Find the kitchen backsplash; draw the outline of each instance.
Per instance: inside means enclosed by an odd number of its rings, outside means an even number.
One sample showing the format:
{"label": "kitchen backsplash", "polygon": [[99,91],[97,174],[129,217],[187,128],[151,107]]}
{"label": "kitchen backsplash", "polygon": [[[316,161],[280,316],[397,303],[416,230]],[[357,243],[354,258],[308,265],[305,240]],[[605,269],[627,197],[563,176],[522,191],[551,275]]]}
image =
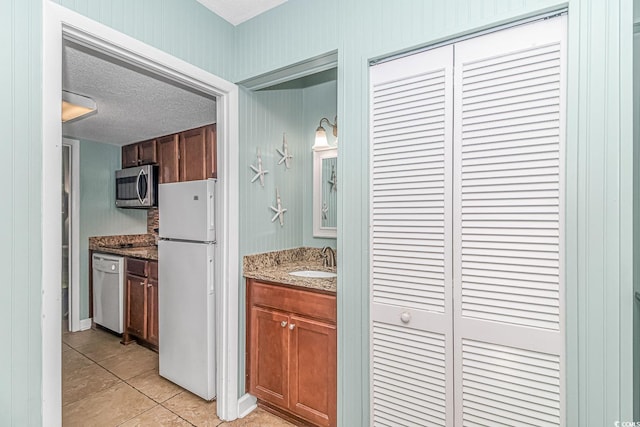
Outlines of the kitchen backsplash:
{"label": "kitchen backsplash", "polygon": [[158,237],[159,219],[159,209],[155,208],[147,209],[147,233],[151,234]]}

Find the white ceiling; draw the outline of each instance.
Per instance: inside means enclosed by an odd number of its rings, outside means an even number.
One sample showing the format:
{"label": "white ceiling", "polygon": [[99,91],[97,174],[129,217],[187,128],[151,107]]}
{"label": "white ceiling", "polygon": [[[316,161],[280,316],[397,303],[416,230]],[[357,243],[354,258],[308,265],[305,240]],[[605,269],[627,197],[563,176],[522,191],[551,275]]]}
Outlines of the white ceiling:
{"label": "white ceiling", "polygon": [[215,13],[235,26],[256,16],[287,1],[288,0],[196,0],[200,3]]}
{"label": "white ceiling", "polygon": [[63,124],[63,135],[70,138],[122,145],[154,138],[216,122],[216,110],[215,99],[191,90],[132,66],[66,41],[63,51],[63,89],[72,92],[92,98],[97,104],[97,114],[68,123]]}

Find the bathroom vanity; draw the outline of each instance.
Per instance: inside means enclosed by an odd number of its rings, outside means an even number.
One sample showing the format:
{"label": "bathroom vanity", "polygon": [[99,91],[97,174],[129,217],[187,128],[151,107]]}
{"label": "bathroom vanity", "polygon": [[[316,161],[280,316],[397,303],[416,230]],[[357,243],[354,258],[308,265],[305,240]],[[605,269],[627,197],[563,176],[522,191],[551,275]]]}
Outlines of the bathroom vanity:
{"label": "bathroom vanity", "polygon": [[316,278],[292,276],[291,272],[304,271],[333,273],[335,269],[323,267],[315,248],[302,248],[295,250],[277,252],[271,261],[267,260],[249,266],[245,256],[244,274],[247,279],[246,317],[247,321],[246,342],[246,386],[248,391],[257,397],[260,405],[289,418],[298,424],[303,423],[320,426],[335,426],[337,384],[336,277]]}

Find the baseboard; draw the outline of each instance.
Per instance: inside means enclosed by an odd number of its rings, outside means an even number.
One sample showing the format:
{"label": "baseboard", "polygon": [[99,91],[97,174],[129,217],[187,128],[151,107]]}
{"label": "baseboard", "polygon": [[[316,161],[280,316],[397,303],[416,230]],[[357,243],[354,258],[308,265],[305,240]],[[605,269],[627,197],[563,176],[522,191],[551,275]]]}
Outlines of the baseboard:
{"label": "baseboard", "polygon": [[250,413],[257,408],[257,397],[247,393],[238,399],[238,418],[242,418],[246,416]]}
{"label": "baseboard", "polygon": [[92,325],[92,318],[87,318],[89,319],[84,319],[80,320],[80,331],[82,331],[90,329]]}

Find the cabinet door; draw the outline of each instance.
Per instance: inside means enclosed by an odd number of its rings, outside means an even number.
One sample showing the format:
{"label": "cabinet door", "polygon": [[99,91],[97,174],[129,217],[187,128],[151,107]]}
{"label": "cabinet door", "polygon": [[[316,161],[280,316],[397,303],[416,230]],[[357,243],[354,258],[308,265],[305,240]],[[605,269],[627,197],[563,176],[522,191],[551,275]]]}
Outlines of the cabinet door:
{"label": "cabinet door", "polygon": [[138,160],[140,165],[152,164],[157,163],[156,146],[156,140],[151,140],[149,141],[145,141],[138,144]]}
{"label": "cabinet door", "polygon": [[158,346],[158,338],[158,280],[150,278],[146,287],[147,291],[147,336],[146,338],[149,343]]}
{"label": "cabinet door", "polygon": [[126,145],[122,147],[122,168],[134,167],[138,165],[138,144],[129,144],[131,145]]}
{"label": "cabinet door", "polygon": [[207,178],[207,171],[206,162],[207,158],[206,151],[206,127],[185,131],[180,134],[180,181],[202,180]]}
{"label": "cabinet door", "polygon": [[217,129],[216,124],[214,124],[206,127],[206,178],[217,178]]}
{"label": "cabinet door", "polygon": [[157,139],[157,156],[159,165],[160,183],[164,183],[177,182],[179,179],[179,148],[178,135],[171,135]]}
{"label": "cabinet door", "polygon": [[147,324],[147,279],[143,277],[128,274],[126,278],[126,303],[125,307],[126,313],[126,328],[127,332],[142,338],[146,338]]}
{"label": "cabinet door", "polygon": [[252,306],[251,313],[251,327],[250,338],[251,342],[250,363],[251,374],[250,379],[250,392],[259,398],[286,409],[289,403],[288,368],[288,353],[289,341],[288,316],[280,312]]}
{"label": "cabinet door", "polygon": [[337,354],[336,329],[335,325],[303,318],[292,315],[287,328],[290,332],[290,370],[289,374],[290,400],[289,408],[294,413],[318,425],[325,426],[336,426],[336,403],[337,393],[336,374]]}

